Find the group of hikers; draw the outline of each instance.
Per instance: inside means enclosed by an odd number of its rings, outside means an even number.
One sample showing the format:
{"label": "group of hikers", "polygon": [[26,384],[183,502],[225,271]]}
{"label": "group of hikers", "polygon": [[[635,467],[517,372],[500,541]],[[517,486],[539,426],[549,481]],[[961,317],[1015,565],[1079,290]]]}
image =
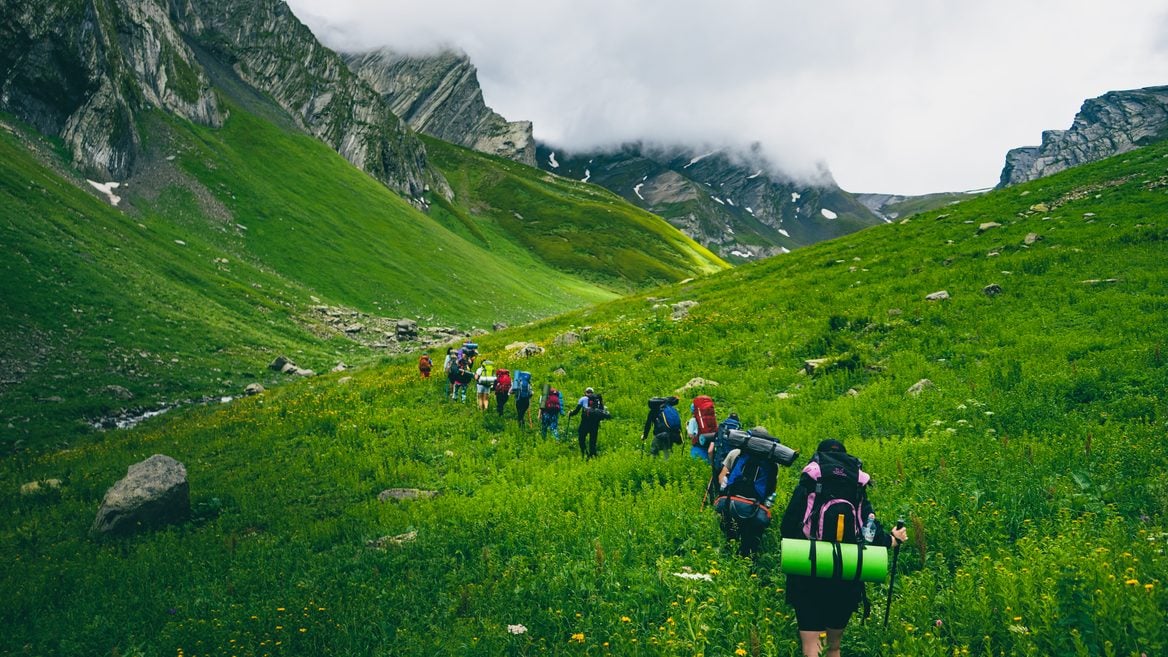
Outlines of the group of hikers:
{"label": "group of hikers", "polygon": [[[888,572],[887,551],[873,548],[893,548],[892,573],[900,547],[908,538],[902,522],[887,530],[878,520],[866,494],[872,479],[838,439],[824,439],[803,469],[780,520],[782,569],[787,575],[786,598],[795,611],[804,656],[817,657],[825,646],[828,657],[838,657],[843,632],[852,615],[863,605],[866,617],[870,609],[864,582],[881,580]],[[738,554],[752,558],[760,548],[765,531],[771,524],[779,467],[794,465],[799,454],[760,426],[746,429],[735,411],[718,422],[713,398],[698,394],[690,405],[689,419],[683,425],[677,396],[649,398],[641,445],[652,435],[650,454],[668,458],[674,446],[689,442],[689,456],[707,462],[711,469],[701,506],[711,506],[719,518],[719,526],[729,541],[738,541]],[[519,427],[527,426],[526,414],[533,396],[530,372],[517,371],[515,377],[486,359],[476,369],[477,345],[468,341],[461,349],[449,348],[443,368],[447,376],[446,395],[465,401],[469,384],[475,384],[479,409],[487,411],[493,391],[500,417],[510,396],[515,396]],[[578,442],[582,457],[596,457],[600,421],[610,417],[601,397],[589,386],[568,416],[580,415]],[[542,438],[550,431],[559,441],[558,422],[564,412],[560,392],[545,384],[538,405]],[[433,365],[425,354],[418,363],[421,376],[428,378]]]}

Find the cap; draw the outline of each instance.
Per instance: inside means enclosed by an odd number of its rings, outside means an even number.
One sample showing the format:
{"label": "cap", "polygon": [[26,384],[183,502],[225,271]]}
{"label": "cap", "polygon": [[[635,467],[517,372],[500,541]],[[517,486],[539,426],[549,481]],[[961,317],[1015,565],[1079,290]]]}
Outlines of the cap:
{"label": "cap", "polygon": [[822,452],[836,452],[847,453],[843,443],[835,439],[825,439],[818,444],[817,451]]}
{"label": "cap", "polygon": [[592,394],[594,393],[594,389],[591,387],[586,387],[585,392],[587,394]]}

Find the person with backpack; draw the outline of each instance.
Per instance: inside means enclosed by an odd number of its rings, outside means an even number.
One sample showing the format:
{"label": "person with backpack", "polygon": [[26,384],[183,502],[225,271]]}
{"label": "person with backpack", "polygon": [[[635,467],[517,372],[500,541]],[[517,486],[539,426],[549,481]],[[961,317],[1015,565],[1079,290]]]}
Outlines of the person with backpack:
{"label": "person with backpack", "polygon": [[498,414],[501,418],[504,413],[504,408],[509,397],[512,386],[512,379],[508,369],[500,368],[496,370],[496,380],[494,386]]}
{"label": "person with backpack", "polygon": [[[839,440],[827,439],[820,442],[815,453],[803,471],[781,521],[780,532],[783,537],[840,543],[866,543],[893,548],[907,541],[907,530],[900,526],[886,533],[875,519],[875,512],[866,495],[872,480],[858,459],[848,453]],[[795,609],[802,650],[805,657],[818,657],[821,650],[820,635],[825,632],[827,654],[832,657],[840,656],[840,644],[844,629],[861,602],[867,602],[864,583],[859,581],[788,574],[786,600]],[[871,537],[866,537],[863,525],[866,521],[871,523]]]}
{"label": "person with backpack", "polygon": [[691,417],[687,424],[687,433],[690,439],[691,448],[690,453],[691,457],[709,461],[708,445],[713,439],[717,431],[718,424],[716,418],[713,399],[705,395],[698,395],[691,404]]}
{"label": "person with backpack", "polygon": [[460,351],[456,353],[454,362],[451,367],[449,378],[451,385],[451,399],[457,400],[461,395],[461,401],[465,402],[467,398],[467,388],[469,384],[473,379],[473,374],[470,369],[471,365],[465,354]]}
{"label": "person with backpack", "polygon": [[[777,483],[778,464],[768,459],[758,457],[742,449],[734,448],[727,453],[718,476],[719,497],[715,501],[714,507],[721,517],[720,526],[727,539],[739,541],[738,555],[750,558],[761,544],[762,537],[771,520],[771,510]],[[764,427],[756,427],[750,433],[778,442]]]}
{"label": "person with backpack", "polygon": [[674,444],[681,444],[681,420],[680,415],[676,408],[680,400],[675,395],[667,398],[655,397],[648,400],[649,411],[641,438],[642,442],[647,438],[651,429],[654,437],[650,450],[651,456],[656,456],[662,452],[667,459]]}
{"label": "person with backpack", "polygon": [[515,399],[518,426],[522,429],[525,425],[529,425],[527,414],[533,395],[533,389],[531,383],[531,373],[524,371],[517,371],[511,386],[511,392]]}
{"label": "person with backpack", "polygon": [[428,353],[424,353],[419,359],[418,366],[421,378],[428,379],[430,376],[433,364],[431,359]]}
{"label": "person with backpack", "polygon": [[456,361],[454,347],[447,347],[443,365],[443,371],[446,377],[446,383],[444,393],[445,397],[450,397],[453,389],[453,378],[451,373]]}
{"label": "person with backpack", "polygon": [[730,430],[741,430],[742,424],[737,413],[732,410],[725,420],[719,424],[713,440],[709,441],[708,450],[708,455],[711,466],[711,476],[703,505],[707,502],[712,502],[717,498],[719,490],[719,475],[727,456],[732,449],[728,441],[728,435]]}
{"label": "person with backpack", "polygon": [[558,429],[558,421],[563,412],[561,393],[556,389],[545,384],[546,390],[541,398],[539,413],[540,413],[541,439],[546,438],[549,428],[556,442],[560,440]]}
{"label": "person with backpack", "polygon": [[490,394],[496,382],[496,371],[495,364],[490,360],[484,360],[481,366],[474,372],[474,379],[476,383],[476,393],[477,405],[480,411],[485,411],[489,408],[490,400]]}
{"label": "person with backpack", "polygon": [[592,387],[587,387],[584,396],[579,399],[576,405],[569,414],[569,418],[578,414],[582,415],[578,427],[578,441],[582,457],[587,459],[597,456],[597,449],[598,433],[600,422],[608,417],[608,413],[604,406],[602,395],[596,394]]}

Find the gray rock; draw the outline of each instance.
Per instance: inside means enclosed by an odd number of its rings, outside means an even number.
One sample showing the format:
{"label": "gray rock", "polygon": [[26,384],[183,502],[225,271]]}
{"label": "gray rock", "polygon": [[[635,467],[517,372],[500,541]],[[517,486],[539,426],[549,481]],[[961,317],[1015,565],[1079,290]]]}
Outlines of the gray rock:
{"label": "gray rock", "polygon": [[264,386],[258,383],[252,383],[244,388],[244,394],[248,396],[252,396],[260,394],[264,392],[265,390]]}
{"label": "gray rock", "polygon": [[817,359],[808,359],[804,361],[803,370],[806,374],[814,374],[816,370],[820,369],[831,362],[831,359],[827,358],[819,358]]}
{"label": "gray rock", "polygon": [[1001,293],[1002,289],[1000,285],[995,283],[993,283],[988,285],[983,288],[983,293],[987,296],[993,297]]}
{"label": "gray rock", "polygon": [[33,496],[42,495],[51,491],[60,489],[62,483],[60,479],[52,478],[48,479],[34,481],[23,484],[20,489],[21,496]]}
{"label": "gray rock", "polygon": [[979,234],[995,228],[1001,227],[1001,224],[996,222],[986,222],[979,225],[978,230]]}
{"label": "gray rock", "polygon": [[348,367],[344,362],[340,362],[330,371],[335,373],[347,371]]}
{"label": "gray rock", "polygon": [[701,377],[694,377],[682,387],[675,391],[681,393],[694,389],[709,386],[715,387],[721,385],[717,382],[712,380],[708,380]]}
{"label": "gray rock", "polygon": [[378,496],[378,500],[382,502],[424,499],[429,499],[435,497],[438,493],[437,491],[408,488],[392,488],[381,491]]}
{"label": "gray rock", "polygon": [[672,305],[672,319],[676,321],[683,319],[688,316],[690,309],[698,305],[698,302],[691,300],[685,300]]}
{"label": "gray rock", "polygon": [[269,369],[280,372],[284,372],[286,366],[290,364],[290,362],[284,355],[280,355],[268,365]]}
{"label": "gray rock", "polygon": [[580,337],[577,333],[569,331],[556,337],[553,342],[559,346],[565,346],[578,344],[580,341]]}
{"label": "gray rock", "polygon": [[924,390],[936,387],[930,379],[925,378],[912,385],[906,392],[906,394],[916,397],[920,395]]}
{"label": "gray rock", "polygon": [[562,368],[558,368],[551,373],[558,378],[562,378],[562,377],[566,376],[567,372]]}
{"label": "gray rock", "polygon": [[413,541],[417,539],[417,530],[412,531],[394,536],[386,535],[374,540],[367,541],[366,546],[372,549],[385,549],[391,546],[400,546]]}
{"label": "gray rock", "polygon": [[121,386],[117,385],[108,385],[103,388],[103,392],[111,395],[119,399],[125,400],[129,400],[134,397],[133,393]]}
{"label": "gray rock", "polygon": [[107,491],[91,529],[93,533],[100,535],[120,535],[134,532],[141,528],[155,527],[184,520],[190,512],[189,489],[186,469],[183,464],[166,455],[156,454],[147,459],[130,466],[126,476]]}
{"label": "gray rock", "polygon": [[947,300],[951,297],[948,292],[944,290],[942,290],[926,295],[925,299],[929,301],[940,301]]}
{"label": "gray rock", "polygon": [[492,331],[500,331],[509,327],[506,323],[498,322],[492,325]]}
{"label": "gray rock", "polygon": [[1042,239],[1042,237],[1036,233],[1032,232],[1026,235],[1023,243],[1029,247]]}

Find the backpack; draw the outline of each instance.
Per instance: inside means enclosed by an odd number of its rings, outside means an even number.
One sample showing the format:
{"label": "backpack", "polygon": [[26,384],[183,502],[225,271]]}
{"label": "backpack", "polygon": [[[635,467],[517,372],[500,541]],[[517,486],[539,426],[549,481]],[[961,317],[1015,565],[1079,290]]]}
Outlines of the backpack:
{"label": "backpack", "polygon": [[709,396],[701,395],[694,398],[694,416],[697,421],[698,431],[696,437],[692,439],[691,444],[695,446],[706,445],[709,439],[717,433],[718,427],[713,400]]}
{"label": "backpack", "polygon": [[512,381],[509,370],[501,368],[497,370],[497,377],[495,385],[495,392],[509,392],[511,387]]}
{"label": "backpack", "polygon": [[496,368],[494,362],[489,360],[483,361],[483,374],[480,376],[487,377],[496,377]]}
{"label": "backpack", "polygon": [[423,355],[419,360],[419,369],[424,371],[428,371],[432,369],[432,361],[429,356]]}
{"label": "backpack", "polygon": [[559,391],[554,388],[550,388],[548,392],[545,396],[541,410],[554,413],[561,411],[561,399]]}
{"label": "backpack", "polygon": [[531,397],[533,393],[531,385],[531,373],[523,371],[516,371],[516,396],[520,399],[527,399]]}
{"label": "backpack", "polygon": [[803,479],[801,484],[809,488],[802,526],[803,534],[807,539],[822,540],[843,543],[858,543],[861,537],[862,509],[870,476],[862,470],[860,460],[846,453],[834,452],[817,452],[803,470]]}
{"label": "backpack", "polygon": [[741,451],[736,459],[727,479],[723,495],[751,499],[760,502],[764,501],[770,493],[768,486],[769,477],[776,466],[761,459],[753,457],[745,451]]}
{"label": "backpack", "polygon": [[730,430],[736,430],[741,429],[741,423],[736,417],[729,417],[719,425],[714,442],[714,449],[712,465],[720,470],[726,457],[732,449],[728,444],[726,439]]}
{"label": "backpack", "polygon": [[665,405],[658,414],[653,417],[654,435],[663,434],[675,434],[680,435],[682,425],[680,415],[675,405]]}
{"label": "backpack", "polygon": [[588,396],[588,404],[583,410],[583,416],[598,420],[608,419],[612,416],[606,409],[603,402],[602,395],[598,394]]}

